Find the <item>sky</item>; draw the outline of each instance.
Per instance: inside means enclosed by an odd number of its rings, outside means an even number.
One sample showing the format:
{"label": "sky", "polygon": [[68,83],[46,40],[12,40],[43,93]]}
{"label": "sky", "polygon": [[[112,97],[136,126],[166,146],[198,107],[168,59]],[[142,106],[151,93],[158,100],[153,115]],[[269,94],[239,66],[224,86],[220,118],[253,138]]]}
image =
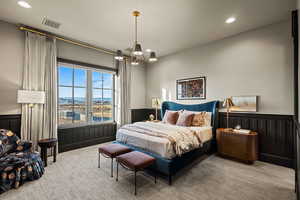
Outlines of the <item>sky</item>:
{"label": "sky", "polygon": [[[85,69],[81,69],[61,66],[60,65],[58,69],[59,73],[59,97],[62,98],[68,97],[71,98],[72,96],[72,88],[70,87],[62,87],[65,86],[72,86],[73,84],[73,79],[74,81],[74,98],[79,97],[83,98],[86,96],[87,74],[87,70]],[[112,89],[113,85],[113,78],[112,80],[113,75],[108,73],[103,73],[96,71],[92,71],[93,93],[93,98],[102,98],[102,88]],[[103,90],[103,98],[111,98],[112,96],[112,91],[110,90]],[[76,86],[79,87],[86,87],[84,88],[76,88]],[[73,74],[73,70],[74,72],[74,77]]]}

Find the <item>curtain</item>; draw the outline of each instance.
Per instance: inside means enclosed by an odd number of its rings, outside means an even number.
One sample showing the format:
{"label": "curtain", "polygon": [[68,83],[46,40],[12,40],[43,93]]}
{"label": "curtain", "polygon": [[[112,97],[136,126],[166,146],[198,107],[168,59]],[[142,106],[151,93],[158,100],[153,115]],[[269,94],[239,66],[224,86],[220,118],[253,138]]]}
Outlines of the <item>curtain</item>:
{"label": "curtain", "polygon": [[35,148],[37,148],[37,140],[45,138],[57,138],[57,57],[56,40],[35,34],[26,32],[25,45],[25,62],[23,70],[23,78],[22,89],[24,90],[45,91],[46,97],[45,104],[37,104],[31,109],[28,104],[23,104],[22,107],[21,135],[22,139],[33,141]]}
{"label": "curtain", "polygon": [[116,100],[117,100],[115,104],[117,105],[116,110],[116,120],[118,124],[118,128],[119,127],[125,124],[131,123],[131,113],[130,106],[131,98],[130,100],[131,93],[130,89],[131,83],[131,66],[125,60],[121,62],[117,61],[116,60],[116,64],[118,69],[118,75],[116,81]]}

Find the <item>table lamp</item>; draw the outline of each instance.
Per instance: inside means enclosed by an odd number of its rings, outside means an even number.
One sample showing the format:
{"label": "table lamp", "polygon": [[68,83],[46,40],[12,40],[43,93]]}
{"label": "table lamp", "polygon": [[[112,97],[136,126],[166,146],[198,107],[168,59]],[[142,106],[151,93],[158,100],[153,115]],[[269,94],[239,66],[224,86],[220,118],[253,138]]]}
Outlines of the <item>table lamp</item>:
{"label": "table lamp", "polygon": [[159,98],[152,98],[152,108],[155,108],[156,113],[155,114],[155,119],[158,120],[158,109],[161,105],[161,102]]}
{"label": "table lamp", "polygon": [[33,108],[35,104],[44,104],[45,102],[45,93],[44,91],[40,91],[22,90],[18,90],[17,101],[18,103],[23,104],[29,104],[30,112],[30,126],[28,130],[30,130],[30,138],[31,140],[31,136],[32,120],[32,108]]}
{"label": "table lamp", "polygon": [[233,108],[234,104],[231,98],[231,97],[230,98],[226,98],[224,102],[223,103],[223,107],[226,107],[227,109],[227,130],[229,127],[229,113],[232,106]]}

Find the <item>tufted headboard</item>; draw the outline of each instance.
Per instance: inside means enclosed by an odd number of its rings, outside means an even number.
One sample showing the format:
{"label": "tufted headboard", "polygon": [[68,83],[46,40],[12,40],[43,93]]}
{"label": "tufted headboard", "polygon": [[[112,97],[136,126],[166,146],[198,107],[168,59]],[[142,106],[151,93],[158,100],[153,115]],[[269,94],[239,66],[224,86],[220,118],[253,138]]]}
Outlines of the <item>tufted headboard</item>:
{"label": "tufted headboard", "polygon": [[218,125],[217,116],[218,118],[218,101],[213,101],[201,104],[194,104],[190,105],[184,104],[175,103],[175,102],[166,101],[162,103],[161,115],[162,119],[166,111],[167,110],[173,110],[175,111],[185,109],[183,110],[196,111],[203,111],[210,112],[212,113],[212,117],[211,124],[215,131]]}

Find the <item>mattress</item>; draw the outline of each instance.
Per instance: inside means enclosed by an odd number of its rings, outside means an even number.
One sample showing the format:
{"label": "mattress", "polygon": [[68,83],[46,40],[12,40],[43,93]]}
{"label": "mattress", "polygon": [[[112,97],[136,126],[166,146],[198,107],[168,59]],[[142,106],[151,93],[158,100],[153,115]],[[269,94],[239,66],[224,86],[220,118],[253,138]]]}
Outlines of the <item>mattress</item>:
{"label": "mattress", "polygon": [[[172,145],[170,141],[166,138],[159,137],[143,134],[136,132],[130,131],[123,129],[119,129],[117,133],[116,140],[119,142],[134,146],[149,152],[154,153],[162,157],[167,159],[171,159],[176,156],[176,154]],[[194,131],[198,136],[201,140],[202,144],[212,139],[212,127],[187,127],[190,129]],[[149,123],[155,123],[153,122],[146,122]]]}

